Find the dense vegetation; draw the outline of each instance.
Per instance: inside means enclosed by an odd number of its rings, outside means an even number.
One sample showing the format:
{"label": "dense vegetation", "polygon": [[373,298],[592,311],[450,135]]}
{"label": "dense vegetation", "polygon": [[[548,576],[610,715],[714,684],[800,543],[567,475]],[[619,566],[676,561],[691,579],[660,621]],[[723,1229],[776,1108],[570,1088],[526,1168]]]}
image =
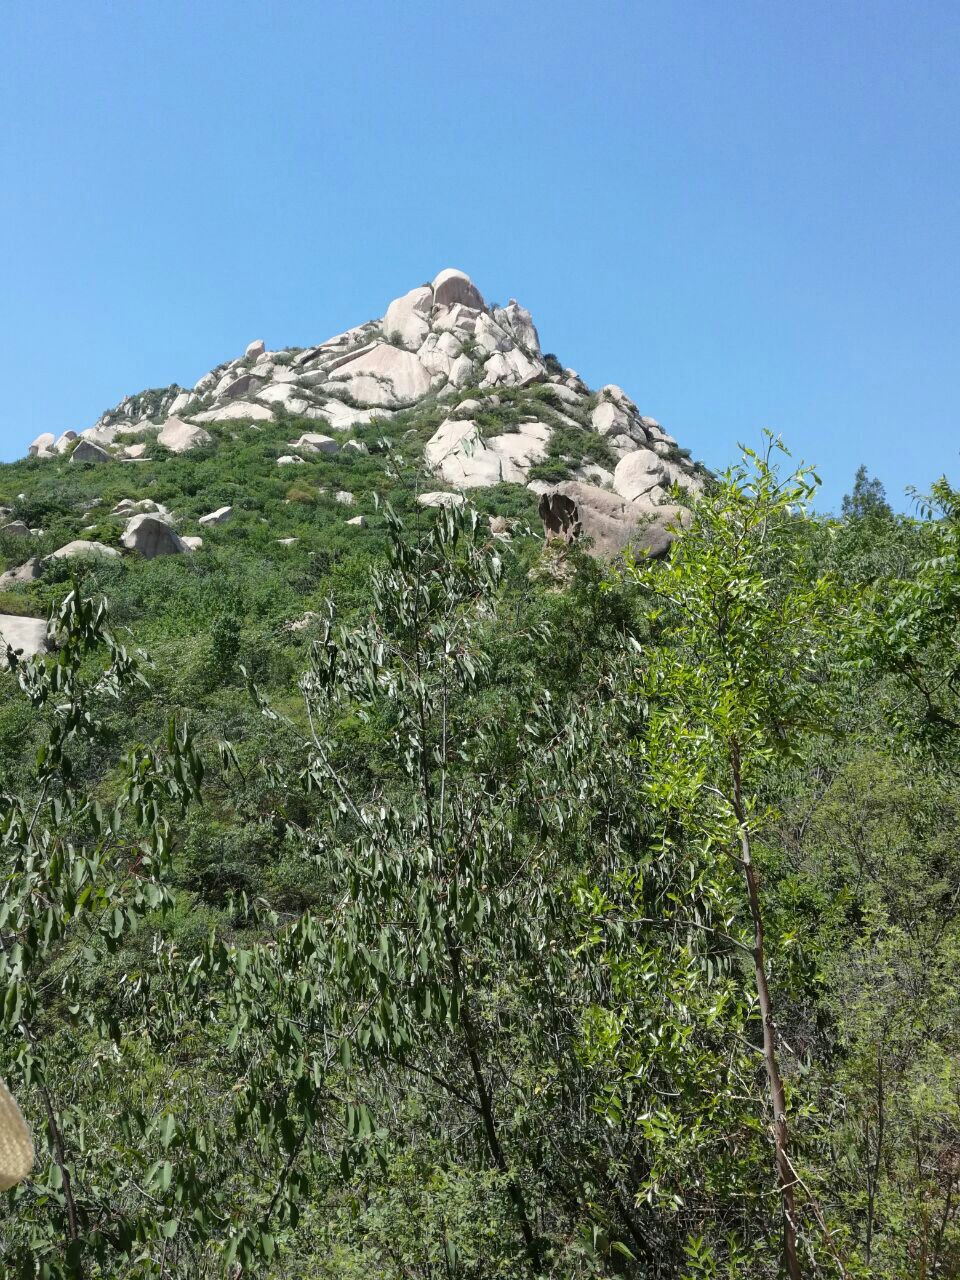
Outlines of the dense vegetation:
{"label": "dense vegetation", "polygon": [[[39,1145],[35,1177],[2,1197],[0,1243],[8,1276],[509,1278],[944,1277],[960,1275],[959,778],[960,496],[941,481],[917,517],[894,516],[877,485],[861,473],[838,520],[806,512],[816,478],[787,466],[772,441],[714,484],[667,561],[605,567],[579,551],[545,547],[518,524],[509,542],[491,536],[484,512],[533,518],[531,495],[505,486],[477,494],[480,511],[418,511],[413,465],[365,435],[371,452],[277,469],[288,422],[254,435],[220,430],[208,454],[86,469],[30,461],[0,470],[0,502],[43,529],[42,552],[74,536],[88,500],[99,499],[89,536],[115,542],[121,529],[107,514],[119,498],[152,496],[189,520],[226,502],[238,511],[194,556],[57,565],[0,601],[0,611],[52,613],[60,647],[0,675],[0,1071],[25,1109]],[[432,424],[399,421],[394,436],[412,454]],[[23,541],[6,540],[0,554],[19,564]]]}

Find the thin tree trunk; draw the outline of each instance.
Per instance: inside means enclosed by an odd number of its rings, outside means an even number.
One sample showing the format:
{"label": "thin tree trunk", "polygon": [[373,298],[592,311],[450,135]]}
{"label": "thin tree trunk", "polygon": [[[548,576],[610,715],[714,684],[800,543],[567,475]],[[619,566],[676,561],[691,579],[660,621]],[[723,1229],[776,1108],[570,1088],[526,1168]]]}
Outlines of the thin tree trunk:
{"label": "thin tree trunk", "polygon": [[487,1145],[496,1167],[507,1179],[507,1190],[517,1216],[527,1253],[535,1274],[540,1273],[542,1260],[539,1246],[529,1218],[526,1202],[521,1188],[509,1166],[499,1138],[491,1094],[482,1068],[477,1035],[468,1002],[468,996],[462,978],[458,946],[448,925],[445,930],[447,950],[455,983],[459,986],[461,992],[460,1007],[460,1020],[473,1076]]}
{"label": "thin tree trunk", "polygon": [[789,1138],[786,1111],[785,1091],[777,1060],[775,1026],[772,1001],[766,976],[763,922],[756,869],[753,863],[742,792],[741,764],[738,745],[734,743],[730,745],[734,792],[734,809],[737,820],[742,867],[746,884],[754,933],[753,954],[756,986],[763,1027],[763,1054],[773,1115],[776,1166],[784,1219],[784,1262],[790,1280],[802,1280],[797,1248],[796,1210],[794,1188],[795,1180],[789,1157]]}

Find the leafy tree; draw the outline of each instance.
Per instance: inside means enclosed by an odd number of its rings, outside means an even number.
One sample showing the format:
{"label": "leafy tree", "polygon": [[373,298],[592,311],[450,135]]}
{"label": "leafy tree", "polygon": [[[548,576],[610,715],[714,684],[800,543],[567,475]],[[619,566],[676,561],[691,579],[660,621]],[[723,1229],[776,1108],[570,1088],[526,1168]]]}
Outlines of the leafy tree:
{"label": "leafy tree", "polygon": [[[113,780],[106,804],[77,786],[78,762],[101,733],[100,709],[141,680],[138,664],[108,630],[106,609],[73,589],[49,625],[57,657],[20,662],[10,649],[6,655],[22,692],[47,725],[47,740],[37,753],[34,786],[29,799],[0,791],[0,842],[5,866],[0,891],[0,1069],[29,1113],[41,1118],[37,1176],[12,1193],[14,1213],[3,1225],[4,1259],[12,1274],[84,1276],[92,1266],[108,1270],[117,1254],[130,1257],[147,1241],[166,1237],[171,1220],[156,1210],[151,1188],[165,1177],[165,1165],[139,1161],[141,1183],[131,1182],[131,1167],[96,1107],[110,1105],[110,1064],[126,1060],[121,990],[116,1001],[104,1000],[103,977],[110,959],[145,919],[168,903],[169,827],[163,811],[170,806],[182,810],[200,785],[200,766],[189,739],[171,724],[165,750],[135,749]],[[123,1099],[124,1123],[141,1134],[143,1152],[164,1146],[166,1117],[148,1114],[128,1093]]]}
{"label": "leafy tree", "polygon": [[[730,922],[735,944],[751,958],[755,1000],[753,1025],[760,1033],[777,1180],[782,1206],[784,1268],[793,1280],[800,1278],[798,1172],[791,1154],[788,1100],[771,986],[758,843],[771,816],[762,802],[763,775],[774,757],[796,755],[808,738],[822,730],[831,689],[825,657],[837,612],[836,592],[828,579],[809,580],[798,552],[797,523],[817,481],[808,469],[782,480],[770,458],[782,444],[769,436],[763,454],[745,449],[745,463],[724,474],[715,492],[698,504],[691,529],[678,539],[668,562],[636,565],[631,573],[644,595],[657,642],[647,650],[643,689],[649,703],[649,727],[639,748],[647,755],[650,797],[666,820],[685,834],[692,863],[691,878],[699,885],[706,870],[728,896],[731,868],[742,878],[743,897]],[[716,930],[712,919],[701,920],[695,913],[691,922]],[[828,1246],[833,1241],[821,1220]]]}
{"label": "leafy tree", "polygon": [[893,515],[892,509],[887,501],[885,488],[878,478],[869,476],[865,465],[861,465],[856,472],[852,493],[843,496],[841,512],[843,518],[849,520],[867,520],[874,521],[891,519]]}

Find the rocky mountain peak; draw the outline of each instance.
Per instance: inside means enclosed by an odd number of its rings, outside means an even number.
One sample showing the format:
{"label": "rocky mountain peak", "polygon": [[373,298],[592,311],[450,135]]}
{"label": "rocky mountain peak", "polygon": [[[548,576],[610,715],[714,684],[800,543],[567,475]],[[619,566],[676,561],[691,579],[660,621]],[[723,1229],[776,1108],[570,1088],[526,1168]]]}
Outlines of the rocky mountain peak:
{"label": "rocky mountain peak", "polygon": [[[70,463],[139,462],[158,444],[178,454],[215,444],[205,425],[228,421],[250,430],[280,414],[313,421],[340,435],[377,421],[387,426],[399,412],[446,410],[446,415],[424,447],[424,463],[443,486],[423,498],[439,503],[470,490],[504,483],[525,485],[541,495],[541,514],[550,533],[570,539],[587,534],[600,552],[613,553],[632,540],[657,553],[669,543],[668,525],[684,517],[671,492],[678,485],[692,495],[702,486],[702,474],[654,419],[644,415],[620,387],[609,383],[593,393],[575,371],[543,352],[533,316],[513,298],[504,306],[489,306],[475,283],[464,271],[450,267],[389,303],[383,315],[306,348],[268,349],[261,338],[251,341],[240,356],[215,366],[188,389],[176,385],[128,396],[85,431],[38,435],[28,452],[48,462],[68,454]],[[299,461],[308,444],[281,461]],[[344,441],[324,436],[337,449]]]}

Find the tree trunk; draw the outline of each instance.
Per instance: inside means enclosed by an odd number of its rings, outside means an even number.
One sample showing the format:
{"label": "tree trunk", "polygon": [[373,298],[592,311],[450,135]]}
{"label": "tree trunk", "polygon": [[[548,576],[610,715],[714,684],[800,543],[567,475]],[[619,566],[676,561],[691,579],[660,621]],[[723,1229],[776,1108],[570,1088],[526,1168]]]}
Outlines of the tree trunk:
{"label": "tree trunk", "polygon": [[742,867],[746,884],[754,933],[753,954],[756,986],[763,1027],[763,1054],[774,1123],[773,1127],[777,1175],[781,1196],[784,1224],[784,1262],[789,1280],[802,1280],[797,1249],[796,1211],[794,1189],[795,1179],[789,1156],[789,1140],[784,1087],[777,1060],[775,1026],[772,1001],[766,977],[763,922],[756,871],[752,858],[743,797],[739,748],[735,743],[730,746],[734,793],[734,809],[737,820]]}

